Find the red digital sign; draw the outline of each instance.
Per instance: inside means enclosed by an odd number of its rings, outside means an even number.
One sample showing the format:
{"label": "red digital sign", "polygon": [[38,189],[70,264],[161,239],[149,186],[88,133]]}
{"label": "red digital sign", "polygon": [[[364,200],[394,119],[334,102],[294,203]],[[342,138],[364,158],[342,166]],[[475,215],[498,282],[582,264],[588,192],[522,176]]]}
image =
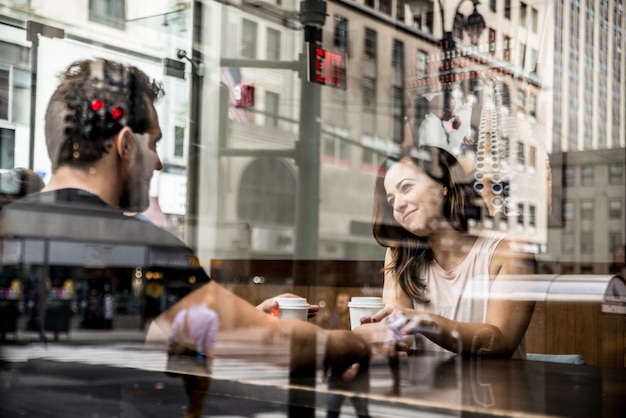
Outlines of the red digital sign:
{"label": "red digital sign", "polygon": [[308,76],[308,81],[341,89],[346,90],[347,86],[346,79],[346,68],[347,64],[346,57],[344,52],[336,53],[324,50],[320,44],[309,42],[309,49]]}

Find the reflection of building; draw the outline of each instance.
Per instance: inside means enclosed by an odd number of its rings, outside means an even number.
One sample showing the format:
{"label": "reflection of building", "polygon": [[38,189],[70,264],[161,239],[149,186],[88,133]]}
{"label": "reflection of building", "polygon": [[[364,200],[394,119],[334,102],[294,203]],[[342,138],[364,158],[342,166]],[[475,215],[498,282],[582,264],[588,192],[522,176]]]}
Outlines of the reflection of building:
{"label": "reflection of building", "polygon": [[[322,86],[320,211],[318,254],[319,258],[380,259],[382,250],[373,241],[371,234],[371,196],[377,164],[401,141],[405,116],[418,118],[428,110],[415,102],[415,97],[434,89],[441,89],[437,75],[442,58],[439,43],[441,28],[436,2],[424,2],[418,14],[402,2],[333,2],[328,3],[326,24],[323,29],[323,45],[326,50],[346,52],[347,60],[347,91]],[[219,163],[210,163],[217,182],[208,181],[213,187],[201,187],[199,248],[212,256],[290,257],[294,250],[294,202],[298,167],[293,158],[279,153],[293,148],[298,138],[298,110],[300,102],[297,72],[290,70],[278,70],[270,63],[296,61],[301,48],[301,34],[287,9],[297,9],[297,4],[284,4],[279,8],[271,2],[249,4],[245,2],[240,6],[222,6],[219,22],[214,17],[210,27],[221,28],[221,57],[242,60],[241,80],[255,85],[254,118],[238,118],[230,107],[224,144],[226,148],[249,149],[249,154],[219,158]],[[543,68],[538,62],[548,9],[540,3],[505,9],[492,4],[478,6],[488,25],[475,47],[469,47],[469,38],[457,42],[457,63],[467,65],[459,71],[458,92],[480,96],[485,85],[499,93],[489,116],[499,120],[499,163],[509,169],[499,192],[508,209],[495,218],[486,219],[485,226],[505,230],[528,244],[524,249],[537,253],[545,251],[548,191],[546,143],[550,143],[545,114],[538,111],[542,107]],[[480,133],[481,103],[476,106],[471,122],[476,138]],[[245,67],[246,60],[267,60],[266,68]],[[466,15],[471,12],[471,1],[458,10]],[[208,55],[217,45],[206,44],[203,52]],[[213,134],[203,134],[202,138],[213,138]],[[448,13],[455,5],[445,6]],[[218,199],[212,198],[217,187]],[[210,162],[215,154],[207,153]],[[429,78],[437,83],[423,82]]]}
{"label": "reflection of building", "polygon": [[[184,166],[186,162],[188,91],[187,81],[163,76],[162,57],[174,56],[177,48],[188,48],[186,12],[182,9],[173,11],[162,2],[143,3],[118,1],[84,2],[82,6],[63,7],[53,2],[32,2],[0,1],[0,27],[2,31],[0,38],[0,168],[28,167],[30,156],[29,138],[31,133],[30,118],[32,46],[27,39],[27,21],[33,20],[65,31],[65,39],[52,39],[43,35],[39,36],[37,83],[37,95],[33,169],[48,182],[50,167],[44,143],[43,115],[51,90],[55,85],[57,73],[74,60],[97,56],[119,60],[136,65],[153,77],[163,81],[167,94],[157,107],[164,136],[159,148],[162,160],[167,167],[164,185],[160,184],[159,173],[156,174],[151,193],[156,202],[167,208],[176,208],[162,214],[173,231],[178,233],[177,227],[184,212],[185,195],[180,196],[176,190],[165,186],[184,183]],[[142,40],[130,43],[128,39]]]}
{"label": "reflection of building", "polygon": [[620,272],[624,268],[623,260],[624,238],[624,229],[626,224],[624,220],[624,180],[626,149],[618,149],[556,153],[552,153],[553,181],[553,215],[550,219],[550,229],[549,252],[552,263],[548,263],[543,267],[557,273],[567,274],[578,273],[589,273],[602,274]]}
{"label": "reflection of building", "polygon": [[624,51],[626,47],[624,36],[625,24],[623,2],[616,0],[593,2],[571,3],[558,0],[555,4],[552,130],[553,167],[558,174],[554,177],[553,214],[550,223],[550,244],[549,259],[561,264],[562,272],[605,272],[616,259],[616,249],[625,245],[624,200],[624,176],[626,129],[626,93]]}
{"label": "reflection of building", "polygon": [[590,150],[622,147],[626,138],[626,104],[623,99],[626,93],[624,54],[625,42],[624,36],[625,22],[622,0],[608,0],[597,3],[593,2],[573,3],[557,0],[555,5],[554,72],[553,107],[554,151],[563,151]]}
{"label": "reflection of building", "polygon": [[[43,115],[50,95],[57,84],[56,75],[73,61],[98,56],[138,66],[153,78],[163,81],[167,94],[157,106],[163,135],[158,151],[166,169],[153,177],[151,215],[156,215],[163,225],[180,234],[176,223],[185,212],[184,180],[187,148],[188,98],[188,83],[184,80],[163,76],[162,57],[175,55],[177,48],[188,48],[189,43],[185,8],[171,10],[165,2],[91,1],[78,4],[71,2],[0,1],[0,168],[28,167],[32,152],[34,170],[48,182],[51,169],[44,140]],[[58,307],[69,322],[69,314],[87,319],[82,325],[86,327],[111,326],[112,319],[116,327],[138,327],[143,317],[158,315],[165,305],[189,291],[191,285],[170,274],[167,281],[147,270],[144,278],[140,265],[145,259],[145,251],[135,258],[136,252],[123,245],[79,242],[67,243],[66,251],[76,258],[71,262],[50,258],[45,261],[62,266],[51,267],[48,282],[35,279],[34,274],[43,258],[31,239],[0,242],[4,249],[0,266],[0,301],[15,303],[28,318],[38,316],[37,309],[44,300],[49,308]],[[37,68],[33,68],[33,44],[26,39],[29,19],[64,31],[64,39],[39,36],[37,55]],[[93,266],[105,252],[119,250],[111,258],[123,263],[105,274]],[[31,74],[37,72],[36,123],[31,128]],[[19,278],[24,285],[22,295],[4,290],[13,287],[13,278]],[[81,229],[79,225],[66,231],[66,238]],[[47,324],[59,331],[59,327],[67,330],[67,324]],[[29,142],[34,131],[34,146],[32,151]],[[23,266],[28,262],[34,263],[31,270]],[[153,310],[148,311],[152,299]]]}
{"label": "reflection of building", "polygon": [[[228,256],[289,257],[295,249],[294,218],[298,167],[290,156],[279,155],[281,150],[294,149],[298,134],[300,95],[298,71],[272,68],[271,63],[297,62],[302,48],[302,32],[294,14],[299,2],[243,2],[234,6],[213,2],[199,3],[194,39],[204,59],[201,134],[198,148],[201,152],[198,247],[207,258]],[[446,26],[439,17],[438,2],[424,1],[415,9],[400,1],[364,1],[350,2],[330,1],[322,38],[325,50],[343,50],[348,57],[347,91],[322,86],[320,225],[319,258],[381,258],[381,250],[371,239],[371,196],[376,166],[402,137],[402,127],[406,116],[418,118],[429,110],[415,102],[415,97],[440,86],[423,80],[436,80],[442,58],[439,42],[445,26],[452,28],[454,10],[459,2],[444,2]],[[510,216],[487,219],[486,226],[505,230],[532,244],[529,251],[539,251],[545,242],[546,197],[544,144],[550,142],[540,109],[544,75],[540,60],[541,42],[548,10],[543,3],[526,2],[509,6],[494,1],[477,6],[488,25],[474,48],[469,46],[469,36],[457,40],[456,70],[463,75],[457,86],[463,95],[476,94],[485,82],[500,94],[498,105],[488,117],[499,117],[500,158],[516,179],[508,179]],[[147,57],[175,56],[175,50],[189,43],[182,33],[174,33],[178,16],[191,16],[188,12],[147,19],[135,19],[168,9],[139,10],[129,3],[120,17],[114,12],[95,22],[94,35],[121,45],[131,32],[136,39],[147,39],[159,32],[160,40],[151,39],[151,47],[137,46]],[[168,169],[159,175],[152,194],[172,193],[184,186],[180,173],[187,157],[187,83],[165,76],[168,95],[161,111],[164,136],[162,154]],[[219,81],[234,87],[228,80],[254,84],[255,98],[253,109],[231,106],[220,120]],[[277,154],[216,158],[216,148],[220,147],[256,150],[278,150]],[[37,12],[67,26],[69,36],[89,39],[65,17],[41,9]],[[269,62],[266,68],[223,66],[218,60],[228,58]],[[181,215],[184,205],[158,199],[159,206],[169,215]],[[478,139],[482,106],[477,104],[470,124]],[[464,1],[457,10],[467,16],[472,10],[471,2]],[[90,14],[101,17],[95,9]]]}
{"label": "reflection of building", "polygon": [[[373,183],[373,170],[395,142],[401,141],[405,117],[420,121],[430,110],[428,101],[420,100],[424,95],[447,88],[455,90],[462,97],[475,96],[478,100],[471,117],[471,130],[475,140],[488,133],[494,146],[498,136],[498,164],[503,186],[496,202],[502,209],[500,215],[485,220],[485,226],[504,230],[528,244],[524,249],[536,253],[545,252],[549,188],[546,144],[551,141],[545,113],[537,112],[542,105],[544,63],[539,63],[539,52],[546,47],[542,42],[548,10],[545,4],[528,2],[508,9],[496,6],[496,2],[479,5],[478,10],[484,17],[487,27],[475,46],[470,44],[470,37],[456,31],[457,48],[445,57],[439,45],[443,27],[452,23],[452,12],[459,2],[444,2],[447,24],[442,25],[437,3],[425,1],[416,6],[392,1],[368,2],[329,2],[329,18],[325,27],[324,44],[327,48],[344,49],[348,57],[348,88],[346,92],[329,89],[323,91],[323,157],[322,184],[328,185],[328,201],[322,200],[322,218],[334,219],[327,224],[321,223],[320,255],[327,244],[330,254],[342,252],[344,256],[366,256],[371,253],[356,243],[359,231],[368,238],[371,212],[367,187]],[[455,72],[456,78],[448,88],[441,82],[442,71]],[[472,10],[471,1],[456,10],[468,15]],[[481,120],[481,115],[494,121],[489,132]],[[347,195],[351,210],[340,209]],[[494,91],[486,100],[484,93],[490,89]],[[485,195],[490,204],[494,196]]]}

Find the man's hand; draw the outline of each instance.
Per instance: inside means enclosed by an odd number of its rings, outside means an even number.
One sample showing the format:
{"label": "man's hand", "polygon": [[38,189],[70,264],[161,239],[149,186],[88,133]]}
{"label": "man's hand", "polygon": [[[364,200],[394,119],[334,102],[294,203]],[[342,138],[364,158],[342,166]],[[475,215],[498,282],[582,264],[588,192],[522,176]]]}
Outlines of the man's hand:
{"label": "man's hand", "polygon": [[[274,298],[295,298],[300,296],[290,293],[286,293],[267,299],[257,306],[256,308],[266,313],[271,314],[278,311],[278,303]],[[319,305],[315,305],[311,304],[308,311],[307,315],[308,319],[314,318],[317,314],[320,308]]]}
{"label": "man's hand", "polygon": [[[410,340],[412,337],[399,336],[397,332],[389,327],[388,319],[384,319],[376,322],[362,320],[362,325],[352,331],[357,334],[365,340],[370,347],[373,356],[382,359],[398,358],[406,356],[410,345]],[[380,313],[386,318],[386,313],[382,309]],[[373,318],[379,314],[376,314]]]}
{"label": "man's hand", "polygon": [[341,375],[343,381],[349,381],[355,378],[361,369],[368,369],[370,358],[370,348],[366,340],[361,336],[351,331],[341,330],[333,330],[328,332],[328,336],[323,369],[326,380],[330,374],[336,376]]}

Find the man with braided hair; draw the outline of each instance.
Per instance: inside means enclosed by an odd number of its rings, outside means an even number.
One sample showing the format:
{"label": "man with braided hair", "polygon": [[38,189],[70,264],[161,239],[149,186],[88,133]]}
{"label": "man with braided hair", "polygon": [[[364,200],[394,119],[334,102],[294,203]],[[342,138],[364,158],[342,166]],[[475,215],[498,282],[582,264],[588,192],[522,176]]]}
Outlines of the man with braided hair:
{"label": "man with braided hair", "polygon": [[[307,370],[314,364],[318,348],[336,363],[350,364],[350,357],[356,362],[368,354],[367,331],[360,335],[350,331],[324,331],[309,322],[274,318],[231,293],[210,279],[201,267],[195,254],[176,237],[148,222],[124,215],[125,211],[140,212],[148,207],[149,184],[154,170],[161,170],[162,164],[157,153],[157,144],[162,135],[154,103],[164,93],[160,85],[152,81],[137,68],[102,59],[74,62],[60,77],[60,84],[53,94],[46,112],[46,142],[53,169],[50,181],[43,191],[26,197],[4,208],[0,230],[14,239],[35,239],[45,241],[49,253],[63,259],[65,276],[85,274],[68,271],[67,266],[86,268],[81,249],[88,247],[96,252],[103,271],[110,272],[122,265],[126,267],[118,276],[132,276],[153,269],[165,272],[165,277],[196,283],[196,289],[170,307],[153,322],[148,334],[168,335],[177,312],[194,305],[202,305],[216,312],[221,331],[240,331],[254,343],[264,344],[267,335],[291,335],[290,371]],[[49,271],[39,270],[39,281],[47,275],[54,280],[56,266],[50,262]],[[43,335],[45,318],[40,318],[40,325]]]}

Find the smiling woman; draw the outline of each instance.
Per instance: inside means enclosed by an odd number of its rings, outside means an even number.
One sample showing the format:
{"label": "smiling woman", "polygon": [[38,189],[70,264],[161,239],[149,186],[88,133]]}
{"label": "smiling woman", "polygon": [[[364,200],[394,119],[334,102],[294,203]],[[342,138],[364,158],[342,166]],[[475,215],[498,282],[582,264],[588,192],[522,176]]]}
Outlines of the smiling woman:
{"label": "smiling woman", "polygon": [[382,163],[375,186],[373,233],[378,243],[387,248],[384,271],[385,275],[383,297],[386,307],[371,318],[367,318],[362,322],[377,322],[393,314],[396,320],[400,314],[406,319],[399,324],[404,334],[419,334],[428,339],[421,338],[419,346],[432,350],[445,350],[468,354],[525,357],[523,337],[534,308],[533,302],[519,302],[490,299],[490,288],[494,280],[504,280],[501,275],[531,273],[533,262],[515,251],[503,234],[485,230],[473,235],[468,232],[468,220],[480,217],[483,201],[471,185],[464,181],[465,176],[459,174],[460,165],[456,159],[445,150],[430,146],[416,148],[405,149],[401,155],[389,157]]}

